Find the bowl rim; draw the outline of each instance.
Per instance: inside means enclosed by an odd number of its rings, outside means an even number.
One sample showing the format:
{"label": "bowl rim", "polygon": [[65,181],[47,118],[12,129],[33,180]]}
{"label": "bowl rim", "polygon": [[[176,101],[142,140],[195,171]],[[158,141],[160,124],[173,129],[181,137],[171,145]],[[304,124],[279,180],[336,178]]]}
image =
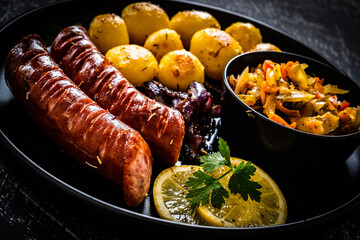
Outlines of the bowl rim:
{"label": "bowl rim", "polygon": [[236,63],[240,59],[249,55],[264,55],[264,54],[289,56],[295,58],[301,58],[305,60],[308,65],[312,65],[308,62],[311,62],[321,65],[331,71],[337,72],[341,75],[346,79],[356,85],[360,92],[360,86],[343,72],[339,69],[312,58],[298,54],[284,51],[280,52],[276,51],[254,51],[240,54],[236,56],[229,60],[225,67],[223,74],[223,94],[225,87],[227,91],[229,91],[232,97],[239,103],[247,109],[246,111],[249,115],[250,113],[263,120],[269,123],[275,127],[279,127],[286,131],[296,134],[300,134],[309,137],[331,140],[358,138],[360,137],[360,131],[355,132],[347,134],[333,135],[319,135],[302,131],[297,129],[293,129],[282,125],[270,119],[258,111],[254,109],[248,105],[238,97],[232,89],[228,81],[228,71],[230,67]]}

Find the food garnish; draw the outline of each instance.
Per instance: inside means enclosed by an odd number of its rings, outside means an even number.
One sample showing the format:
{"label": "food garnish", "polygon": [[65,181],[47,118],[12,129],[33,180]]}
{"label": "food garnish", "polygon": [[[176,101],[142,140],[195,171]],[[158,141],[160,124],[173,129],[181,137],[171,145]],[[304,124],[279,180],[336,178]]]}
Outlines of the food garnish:
{"label": "food garnish", "polygon": [[[235,167],[231,164],[230,157],[230,149],[225,140],[219,137],[219,152],[216,152],[210,155],[205,155],[200,157],[201,165],[205,171],[199,170],[193,173],[194,177],[189,177],[189,178],[185,185],[191,188],[186,196],[186,197],[191,199],[190,204],[193,209],[201,205],[205,206],[210,202],[214,207],[219,208],[225,203],[225,198],[229,197],[228,189],[227,191],[220,182],[220,180],[230,173],[233,173],[229,180],[228,187],[231,193],[235,194],[239,193],[244,200],[247,201],[249,196],[253,200],[260,202],[261,198],[261,193],[258,189],[262,188],[260,184],[251,180],[251,176],[253,176],[256,169],[250,162],[246,163],[242,162]],[[228,166],[230,169],[219,177],[215,179],[213,176],[209,175],[222,166]]]}
{"label": "food garnish", "polygon": [[[273,225],[285,223],[287,215],[287,206],[286,201],[281,191],[274,181],[262,170],[258,167],[251,163],[241,159],[230,157],[230,151],[225,141],[221,139],[219,145],[219,152],[203,157],[203,162],[202,166],[190,165],[175,166],[164,170],[156,177],[153,188],[154,204],[160,217],[171,221],[175,221],[184,223],[228,227],[249,227]],[[209,203],[214,195],[216,195],[214,202],[220,206],[216,207]],[[210,174],[204,170],[213,172]],[[199,201],[199,205],[193,203]],[[189,196],[194,195],[192,199]]]}
{"label": "food garnish", "polygon": [[[261,199],[259,202],[251,200],[246,200],[238,195],[230,193],[228,198],[225,199],[225,203],[219,209],[209,204],[197,207],[197,212],[200,218],[209,225],[223,227],[256,227],[273,225],[284,224],[287,217],[287,203],[280,189],[271,177],[256,165],[250,164],[257,169],[251,177],[252,181],[260,183],[261,187],[259,190],[261,193]],[[218,178],[230,169],[228,166],[223,166],[214,171],[211,175],[215,178]],[[250,162],[237,158],[231,157],[230,160],[233,166],[235,167],[241,164],[247,164]],[[220,180],[220,183],[226,188],[232,175],[230,173]]]}
{"label": "food garnish", "polygon": [[340,89],[337,85],[325,84],[325,80],[313,75],[309,75],[304,70],[309,66],[304,63],[289,61],[286,63],[276,63],[270,60],[266,60],[255,68],[246,67],[241,74],[236,77],[232,75],[227,78],[235,94],[245,103],[256,110],[260,110],[273,121],[288,127],[319,135],[332,135],[347,134],[359,131],[360,125],[360,107],[350,107],[346,100],[339,100],[338,95],[348,94],[349,90]]}

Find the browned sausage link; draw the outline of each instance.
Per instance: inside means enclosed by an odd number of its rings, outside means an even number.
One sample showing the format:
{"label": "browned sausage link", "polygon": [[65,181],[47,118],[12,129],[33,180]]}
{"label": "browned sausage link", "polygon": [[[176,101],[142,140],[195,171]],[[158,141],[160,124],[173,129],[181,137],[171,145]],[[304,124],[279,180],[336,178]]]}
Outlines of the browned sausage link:
{"label": "browned sausage link", "polygon": [[66,74],[103,108],[107,109],[121,120],[140,132],[144,139],[148,142],[154,156],[173,166],[178,159],[180,152],[185,129],[183,117],[180,112],[174,109],[157,102],[147,97],[135,89],[123,76],[98,50],[88,37],[86,29],[80,26],[70,26],[59,33],[52,45],[51,53],[54,58],[60,65]]}
{"label": "browned sausage link", "polygon": [[14,95],[22,104],[30,115],[54,141],[58,143],[66,152],[81,163],[113,181],[123,188],[125,202],[130,206],[137,206],[143,201],[149,189],[152,169],[152,158],[150,149],[145,141],[139,133],[119,120],[113,115],[100,107],[72,82],[63,72],[52,58],[37,35],[29,35],[18,43],[10,52],[6,60],[5,73],[6,82]]}

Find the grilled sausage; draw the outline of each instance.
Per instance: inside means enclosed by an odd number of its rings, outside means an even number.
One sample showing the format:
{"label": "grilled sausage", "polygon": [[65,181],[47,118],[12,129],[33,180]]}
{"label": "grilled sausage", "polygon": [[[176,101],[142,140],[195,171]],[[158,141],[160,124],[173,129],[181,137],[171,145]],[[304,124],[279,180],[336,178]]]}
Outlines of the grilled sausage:
{"label": "grilled sausage", "polygon": [[67,153],[78,161],[121,186],[123,190],[125,203],[131,206],[137,206],[144,200],[149,189],[152,170],[152,157],[150,149],[145,141],[138,132],[119,120],[113,115],[99,106],[91,99],[75,84],[67,77],[52,58],[38,35],[30,35],[21,40],[9,53],[5,65],[5,77],[7,84],[15,97],[19,100],[31,117],[39,124],[46,134],[61,146]]}
{"label": "grilled sausage", "polygon": [[121,120],[138,131],[142,135],[149,145],[155,158],[159,158],[169,165],[174,165],[178,159],[180,152],[185,131],[185,126],[183,118],[180,112],[145,96],[132,86],[118,70],[106,59],[89,39],[86,28],[79,26],[70,26],[61,31],[53,42],[51,50],[51,54],[65,72],[86,94],[97,102],[102,108],[107,109]]}

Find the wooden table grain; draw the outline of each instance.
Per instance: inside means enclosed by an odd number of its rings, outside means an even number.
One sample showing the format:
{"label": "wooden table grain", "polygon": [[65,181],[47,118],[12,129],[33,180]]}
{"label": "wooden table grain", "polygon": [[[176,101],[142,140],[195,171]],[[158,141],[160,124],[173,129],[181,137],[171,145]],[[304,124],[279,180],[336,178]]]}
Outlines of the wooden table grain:
{"label": "wooden table grain", "polygon": [[[272,0],[196,0],[196,1],[240,13],[264,22],[280,30],[313,49],[340,68],[360,85],[360,0],[286,0],[282,1]],[[0,146],[0,239],[119,239],[126,236],[122,230],[116,229],[112,226],[107,226],[81,217],[82,213],[69,206],[59,203],[58,196],[49,196],[48,192],[38,188],[37,185],[43,183],[34,174],[30,174],[27,169],[14,163],[15,159],[7,159],[6,155],[1,154],[6,146]],[[314,235],[314,239],[360,239],[360,210],[356,210],[346,218],[341,220],[333,229]],[[0,0],[0,25],[4,24],[11,19],[33,8],[57,1],[58,0]],[[131,232],[137,234],[145,233],[145,230]],[[7,39],[1,39],[2,43]]]}

